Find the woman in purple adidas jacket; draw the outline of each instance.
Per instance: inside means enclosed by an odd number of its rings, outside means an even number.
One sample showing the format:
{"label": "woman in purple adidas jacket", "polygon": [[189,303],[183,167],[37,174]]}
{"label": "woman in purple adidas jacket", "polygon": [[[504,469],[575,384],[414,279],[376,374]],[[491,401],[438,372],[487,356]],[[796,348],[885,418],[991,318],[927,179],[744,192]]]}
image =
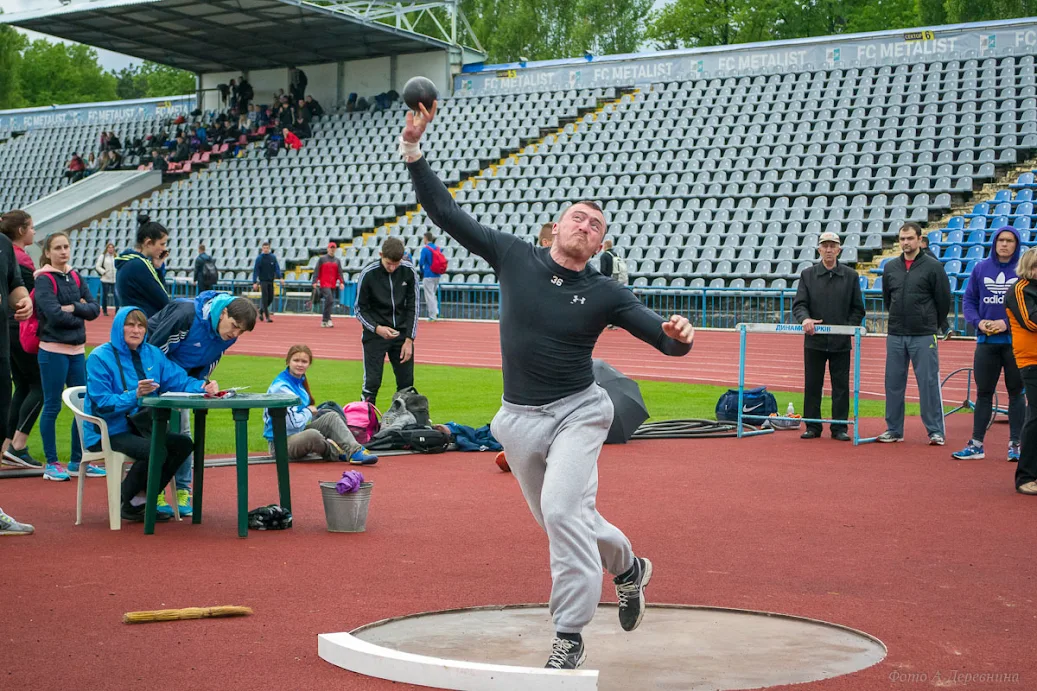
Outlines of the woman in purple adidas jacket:
{"label": "woman in purple adidas jacket", "polygon": [[956,459],[985,459],[984,436],[992,414],[993,395],[1002,371],[1009,396],[1009,416],[1010,438],[1006,460],[1018,462],[1020,433],[1027,413],[1022,381],[1014,358],[1004,302],[1005,296],[1017,279],[1016,268],[1021,248],[1020,234],[1013,226],[1003,226],[992,235],[990,256],[976,264],[969,278],[963,301],[965,319],[977,332],[977,345],[974,357],[973,374],[977,389],[972,437],[964,449],[951,455]]}

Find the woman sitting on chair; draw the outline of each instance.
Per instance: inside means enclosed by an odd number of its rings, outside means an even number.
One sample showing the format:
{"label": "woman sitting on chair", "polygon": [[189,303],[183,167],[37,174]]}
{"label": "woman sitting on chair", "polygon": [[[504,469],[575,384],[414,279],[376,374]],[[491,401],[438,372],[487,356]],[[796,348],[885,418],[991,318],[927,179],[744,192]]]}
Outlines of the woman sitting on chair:
{"label": "woman sitting on chair", "polygon": [[[274,379],[267,392],[273,394],[291,394],[299,397],[301,404],[287,409],[286,423],[288,438],[288,460],[300,460],[312,454],[317,454],[324,460],[338,460],[360,465],[373,465],[378,459],[357,442],[342,416],[332,410],[326,409],[320,410],[312,404],[314,400],[305,374],[313,360],[312,351],[305,345],[294,345],[289,349],[286,359],[287,368]],[[264,411],[264,435],[270,446],[270,453],[274,455],[272,424],[269,413]]]}
{"label": "woman sitting on chair", "polygon": [[[84,412],[106,420],[112,450],[130,457],[134,461],[122,484],[122,518],[132,521],[143,521],[150,446],[150,430],[142,432],[132,426],[129,417],[141,411],[139,399],[150,394],[168,392],[215,393],[219,390],[216,381],[205,381],[189,377],[183,369],[168,360],[159,348],[146,343],[147,320],[143,312],[136,307],[128,306],[120,309],[114,319],[111,331],[111,341],[95,349],[87,360],[87,380]],[[159,487],[167,486],[179,466],[193,451],[193,443],[189,436],[171,433],[167,437],[167,456],[161,472]],[[94,424],[86,423],[83,436],[90,451],[100,451],[100,432]],[[159,514],[157,520],[168,520],[171,516]]]}

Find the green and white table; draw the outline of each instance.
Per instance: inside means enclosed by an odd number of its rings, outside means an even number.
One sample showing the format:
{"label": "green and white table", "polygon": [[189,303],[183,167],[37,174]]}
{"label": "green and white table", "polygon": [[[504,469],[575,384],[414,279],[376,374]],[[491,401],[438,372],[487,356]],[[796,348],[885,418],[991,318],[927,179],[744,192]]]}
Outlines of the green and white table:
{"label": "green and white table", "polygon": [[248,422],[251,409],[269,409],[272,421],[280,503],[284,508],[291,510],[286,427],[285,423],[287,408],[301,403],[296,396],[271,394],[240,394],[231,398],[177,397],[148,396],[141,399],[141,406],[152,409],[154,418],[148,472],[144,530],[145,534],[153,534],[157,515],[156,499],[158,494],[161,470],[167,456],[166,441],[168,424],[173,410],[194,410],[194,452],[193,523],[202,522],[205,430],[207,412],[211,410],[231,409],[235,425],[235,435],[238,501],[238,533],[240,537],[248,537]]}

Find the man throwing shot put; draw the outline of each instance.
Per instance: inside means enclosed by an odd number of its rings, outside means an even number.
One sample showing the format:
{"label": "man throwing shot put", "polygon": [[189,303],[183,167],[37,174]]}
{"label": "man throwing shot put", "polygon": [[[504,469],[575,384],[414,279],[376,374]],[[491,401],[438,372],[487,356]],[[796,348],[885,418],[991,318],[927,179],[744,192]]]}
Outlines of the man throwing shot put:
{"label": "man throwing shot put", "polygon": [[613,418],[613,406],[606,392],[594,383],[591,351],[607,324],[616,324],[667,355],[680,356],[689,352],[694,330],[686,318],[675,315],[666,320],[648,309],[630,291],[586,265],[601,248],[606,231],[605,217],[596,202],[579,201],[565,209],[554,225],[551,248],[536,248],[514,236],[484,227],[460,209],[420,152],[419,140],[436,113],[436,103],[430,111],[408,112],[399,150],[407,162],[418,201],[434,224],[493,266],[501,287],[500,327],[504,388],[502,407],[491,424],[532,513],[548,535],[553,586],[550,603],[556,634],[546,668],[576,669],[587,657],[580,631],[590,622],[600,601],[602,564],[615,578],[621,627],[629,632],[639,625],[645,609],[644,590],[653,575],[651,561],[635,556],[628,538],[596,512],[597,460]]}

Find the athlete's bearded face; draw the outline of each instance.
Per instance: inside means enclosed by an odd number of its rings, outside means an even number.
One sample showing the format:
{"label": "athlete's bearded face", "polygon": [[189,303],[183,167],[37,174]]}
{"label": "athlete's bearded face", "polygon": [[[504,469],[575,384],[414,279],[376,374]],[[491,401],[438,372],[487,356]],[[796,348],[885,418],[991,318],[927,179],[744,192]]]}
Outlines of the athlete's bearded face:
{"label": "athlete's bearded face", "polygon": [[601,250],[606,230],[606,222],[601,212],[585,204],[577,203],[566,210],[554,227],[554,245],[571,258],[585,262]]}

